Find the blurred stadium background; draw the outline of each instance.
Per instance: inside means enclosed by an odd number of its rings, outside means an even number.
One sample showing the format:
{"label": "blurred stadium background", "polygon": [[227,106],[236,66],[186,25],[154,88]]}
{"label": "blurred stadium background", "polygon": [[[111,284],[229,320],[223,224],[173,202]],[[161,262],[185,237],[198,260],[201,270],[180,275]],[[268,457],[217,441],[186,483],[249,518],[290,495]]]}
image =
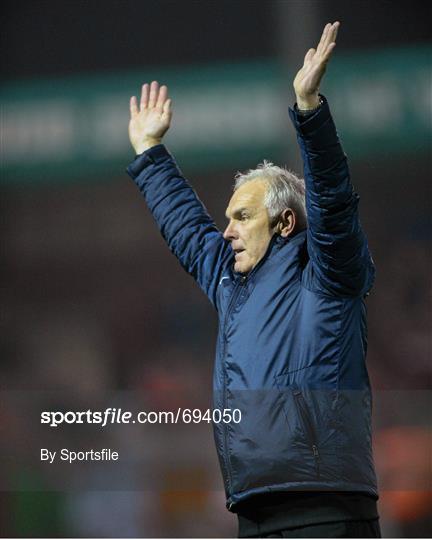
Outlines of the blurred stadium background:
{"label": "blurred stadium background", "polygon": [[[74,468],[74,489],[55,490],[52,471],[38,460],[39,448],[49,444],[51,434],[37,425],[42,409],[84,409],[98,405],[153,410],[209,406],[216,319],[208,302],[166,248],[139,193],[124,171],[133,156],[127,137],[128,97],[139,92],[141,83],[155,79],[168,84],[174,101],[174,121],[166,143],[220,227],[224,227],[224,211],[236,172],[268,159],[300,171],[299,155],[286,111],[292,101],[291,80],[307,49],[315,44],[326,21],[342,21],[337,48],[322,90],[329,99],[351,165],[353,181],[361,197],[362,219],[379,273],[369,301],[369,341],[368,364],[374,389],[375,452],[381,490],[380,508],[384,536],[431,536],[431,189],[431,8],[421,1],[267,0],[103,0],[6,0],[2,2],[1,172],[2,246],[1,437],[0,529],[3,536],[77,536],[228,537],[236,535],[236,520],[226,511],[210,425],[146,426],[134,431],[105,430],[102,445],[138,454],[125,465],[119,481],[92,482],[90,469]],[[102,435],[91,429],[75,433],[75,446],[101,446]],[[69,470],[63,484],[72,487]]]}

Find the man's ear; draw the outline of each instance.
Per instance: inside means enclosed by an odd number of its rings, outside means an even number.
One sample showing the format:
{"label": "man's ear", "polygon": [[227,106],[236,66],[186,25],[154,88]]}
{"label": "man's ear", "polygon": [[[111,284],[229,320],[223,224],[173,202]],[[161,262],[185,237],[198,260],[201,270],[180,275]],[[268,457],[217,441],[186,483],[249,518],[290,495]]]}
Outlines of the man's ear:
{"label": "man's ear", "polygon": [[284,210],[280,216],[279,221],[277,225],[276,231],[279,235],[283,237],[287,237],[295,230],[296,224],[296,217],[294,211],[289,208]]}

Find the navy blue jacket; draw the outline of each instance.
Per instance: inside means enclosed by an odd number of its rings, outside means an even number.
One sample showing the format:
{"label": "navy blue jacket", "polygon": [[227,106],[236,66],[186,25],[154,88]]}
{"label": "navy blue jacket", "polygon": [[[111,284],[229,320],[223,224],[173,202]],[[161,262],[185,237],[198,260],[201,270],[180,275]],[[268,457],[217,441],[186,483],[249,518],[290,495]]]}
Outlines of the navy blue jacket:
{"label": "navy blue jacket", "polygon": [[214,424],[215,439],[224,481],[228,508],[234,511],[237,503],[255,494],[277,491],[353,491],[377,496],[371,445],[371,394],[365,359],[367,344],[365,298],[373,283],[374,268],[358,215],[358,196],[353,190],[346,161],[327,103],[323,97],[323,104],[317,112],[305,118],[290,110],[304,162],[308,229],[288,238],[273,237],[264,257],[246,277],[233,271],[234,253],[163,145],[155,146],[137,157],[127,170],[142,192],[164,238],[186,271],[192,275],[209,298],[219,314],[219,331],[214,372],[214,408],[241,410],[241,423]]}

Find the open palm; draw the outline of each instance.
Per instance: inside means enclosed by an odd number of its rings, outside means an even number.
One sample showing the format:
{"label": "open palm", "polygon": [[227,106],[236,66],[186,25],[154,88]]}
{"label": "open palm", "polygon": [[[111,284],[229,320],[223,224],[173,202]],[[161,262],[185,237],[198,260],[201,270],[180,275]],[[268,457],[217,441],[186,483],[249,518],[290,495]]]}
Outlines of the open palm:
{"label": "open palm", "polygon": [[170,126],[172,114],[171,105],[171,101],[168,97],[168,87],[159,85],[158,81],[153,81],[150,85],[146,83],[142,87],[141,97],[139,107],[136,96],[132,96],[130,100],[130,111],[129,134],[130,141],[137,154],[141,153],[145,150],[154,145],[159,143]]}
{"label": "open palm", "polygon": [[336,45],[336,37],[340,23],[336,22],[332,24],[328,23],[324,29],[319,43],[316,49],[312,48],[306,53],[303,66],[298,72],[294,80],[293,84],[299,108],[308,108],[318,102],[318,95],[320,82],[325,72],[326,66],[332,52]]}

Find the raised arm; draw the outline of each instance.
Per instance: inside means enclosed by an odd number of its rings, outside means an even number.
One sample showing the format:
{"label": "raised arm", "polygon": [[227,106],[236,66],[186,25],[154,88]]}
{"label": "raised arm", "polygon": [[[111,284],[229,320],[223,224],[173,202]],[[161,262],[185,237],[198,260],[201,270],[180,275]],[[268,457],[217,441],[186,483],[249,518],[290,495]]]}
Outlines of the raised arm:
{"label": "raised arm", "polygon": [[129,174],[138,186],[161,232],[169,247],[187,272],[191,274],[216,307],[216,291],[220,275],[232,254],[231,248],[222,236],[194,191],[184,178],[174,159],[162,143],[162,138],[170,126],[172,116],[171,101],[168,97],[168,89],[154,81],[149,85],[144,83],[139,107],[135,95],[130,99],[130,112],[129,135],[131,143],[137,155],[134,161],[127,169]]}
{"label": "raised arm", "polygon": [[343,296],[362,296],[371,288],[374,276],[374,267],[369,252],[366,238],[360,224],[358,212],[359,196],[353,191],[346,156],[343,151],[326,99],[319,94],[319,86],[326,69],[327,64],[335,47],[339,23],[327,24],[316,49],[309,49],[305,56],[303,66],[296,75],[294,82],[297,103],[290,115],[296,129],[303,160],[306,189],[306,204],[308,220],[307,246],[311,264],[304,276],[306,286],[331,294]]}

